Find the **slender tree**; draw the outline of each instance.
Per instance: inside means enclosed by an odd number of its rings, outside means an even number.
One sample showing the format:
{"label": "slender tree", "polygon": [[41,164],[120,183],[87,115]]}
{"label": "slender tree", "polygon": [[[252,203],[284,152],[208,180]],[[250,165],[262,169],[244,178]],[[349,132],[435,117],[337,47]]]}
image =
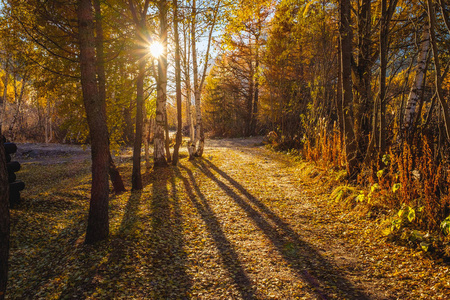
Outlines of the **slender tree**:
{"label": "slender tree", "polygon": [[352,102],[351,59],[352,61],[352,39],[351,16],[350,14],[351,10],[350,0],[340,0],[340,20],[339,27],[341,52],[341,67],[342,89],[342,109],[343,117],[342,117],[344,133],[343,135],[347,161],[347,172],[349,177],[353,177],[358,171],[357,156],[357,146],[353,129]]}
{"label": "slender tree", "polygon": [[132,181],[132,190],[139,190],[143,188],[141,172],[141,151],[143,130],[144,116],[143,112],[144,108],[144,85],[146,61],[145,60],[145,45],[147,44],[146,35],[148,31],[146,23],[147,19],[147,14],[150,2],[151,1],[147,0],[143,3],[142,9],[138,11],[136,0],[129,0],[129,6],[136,29],[136,41],[138,45],[138,75],[136,79],[136,111],[135,132],[133,148],[133,158]]}
{"label": "slender tree", "polygon": [[167,0],[161,0],[158,2],[158,6],[160,21],[160,25],[159,38],[163,48],[163,52],[158,59],[157,93],[156,117],[155,118],[156,124],[155,128],[154,149],[154,167],[162,167],[167,166],[167,161],[165,155],[165,141],[164,137],[165,135],[164,131],[165,123],[166,106],[167,92],[167,22]]}
{"label": "slender tree", "polygon": [[435,32],[436,24],[436,14],[434,4],[431,0],[427,0],[427,5],[429,21],[429,27],[431,43],[433,54],[433,59],[435,67],[435,82],[437,94],[438,99],[441,105],[442,110],[444,119],[444,123],[447,141],[450,141],[450,120],[448,103],[444,97],[442,86],[442,76],[439,55],[437,47],[436,36]]}
{"label": "slender tree", "polygon": [[416,110],[417,105],[419,101],[423,94],[424,83],[426,75],[427,70],[427,59],[430,47],[430,42],[429,31],[426,26],[423,31],[419,52],[417,59],[417,64],[413,83],[406,103],[404,119],[404,127],[402,131],[411,132],[413,129],[413,121],[415,116]]}
{"label": "slender tree", "polygon": [[209,29],[207,44],[204,60],[203,71],[199,74],[199,67],[197,55],[198,55],[197,44],[197,36],[196,32],[197,28],[197,12],[196,0],[192,0],[191,28],[191,36],[192,58],[194,90],[195,108],[195,128],[194,141],[192,145],[193,151],[190,150],[194,156],[202,157],[204,149],[204,140],[205,140],[202,116],[201,103],[201,95],[204,84],[209,63],[209,58],[213,32],[214,32],[220,5],[222,0],[218,0],[214,9],[212,18]]}
{"label": "slender tree", "polygon": [[[95,41],[96,45],[97,69],[98,88],[99,96],[102,102],[106,103],[106,75],[105,71],[104,48],[103,44],[104,42],[104,38],[102,22],[102,15],[100,3],[100,0],[93,0],[93,4],[95,11],[95,25],[96,37]],[[110,177],[113,187],[115,193],[120,193],[126,190],[121,176],[118,170],[110,152],[109,157],[109,173]]]}
{"label": "slender tree", "polygon": [[182,105],[181,82],[181,67],[180,48],[178,26],[179,21],[178,10],[178,0],[173,0],[173,26],[174,32],[175,54],[175,73],[176,95],[177,117],[177,126],[176,141],[174,147],[172,162],[173,165],[177,165],[179,158],[179,149],[181,145],[182,141]]}

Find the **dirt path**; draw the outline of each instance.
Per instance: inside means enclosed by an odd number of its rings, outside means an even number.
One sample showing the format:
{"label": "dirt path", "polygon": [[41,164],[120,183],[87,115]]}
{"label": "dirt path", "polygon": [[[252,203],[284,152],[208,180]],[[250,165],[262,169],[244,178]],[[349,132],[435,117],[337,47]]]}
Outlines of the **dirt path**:
{"label": "dirt path", "polygon": [[258,146],[260,140],[256,139],[214,141],[204,160],[186,164],[184,170],[188,188],[195,191],[190,198],[207,229],[206,235],[215,248],[219,257],[218,268],[225,268],[231,276],[229,284],[234,287],[233,297],[264,299],[268,298],[283,299],[430,299],[446,299],[450,292],[448,266],[437,264],[422,253],[411,249],[390,244],[377,231],[373,220],[357,219],[347,216],[339,209],[330,205],[329,198],[319,196],[327,192],[320,189],[320,181],[313,181],[300,170],[300,164],[283,155],[272,153]]}
{"label": "dirt path", "polygon": [[218,250],[218,254],[223,268],[228,269],[228,273],[234,274],[229,284],[235,288],[234,295],[247,299],[257,298],[294,299],[298,298],[311,299],[382,299],[389,298],[389,292],[377,287],[377,283],[365,278],[363,273],[358,271],[359,259],[347,251],[335,234],[329,232],[327,224],[335,221],[331,217],[323,218],[325,203],[318,203],[306,195],[296,175],[298,171],[289,161],[277,160],[261,149],[243,147],[241,143],[227,141],[223,143],[217,142],[207,155],[207,159],[193,163],[193,170],[185,169],[191,185],[196,192],[191,198],[198,213],[202,216],[212,243]]}
{"label": "dirt path", "polygon": [[[436,262],[415,250],[386,243],[386,239],[375,235],[377,225],[368,220],[349,218],[325,198],[320,179],[306,175],[302,164],[285,155],[273,153],[258,145],[261,138],[249,139],[209,141],[203,159],[188,161],[185,154],[179,166],[153,171],[144,175],[145,187],[143,191],[125,193],[111,198],[110,215],[110,239],[95,246],[87,246],[82,243],[86,224],[89,194],[89,164],[31,165],[21,175],[29,184],[24,193],[24,204],[12,212],[13,228],[10,275],[9,299],[446,299],[450,291],[448,266]],[[126,182],[130,181],[131,163],[124,161],[119,166]],[[35,176],[36,172],[49,174],[45,182]]]}

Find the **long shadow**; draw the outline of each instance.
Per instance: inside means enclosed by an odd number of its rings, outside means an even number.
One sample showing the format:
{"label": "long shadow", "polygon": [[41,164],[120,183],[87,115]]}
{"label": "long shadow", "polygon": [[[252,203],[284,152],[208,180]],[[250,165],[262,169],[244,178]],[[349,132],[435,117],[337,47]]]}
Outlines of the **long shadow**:
{"label": "long shadow", "polygon": [[[133,245],[131,242],[134,238],[133,232],[137,226],[139,206],[141,202],[142,191],[133,191],[130,196],[126,204],[125,209],[117,235],[112,237],[107,241],[101,242],[106,245],[110,245],[110,251],[101,249],[101,244],[93,245],[84,245],[83,249],[84,255],[80,255],[78,259],[84,271],[83,276],[84,280],[80,281],[78,274],[72,274],[67,281],[67,289],[60,295],[59,299],[66,299],[67,297],[76,298],[84,298],[85,293],[91,294],[95,292],[96,287],[103,287],[102,283],[95,280],[98,276],[107,278],[107,281],[112,283],[115,287],[127,271],[127,264],[121,264],[128,259],[126,257]],[[106,261],[102,262],[103,257],[108,257]],[[116,201],[113,198],[111,202]]]}
{"label": "long shadow", "polygon": [[[150,248],[148,262],[151,266],[153,277],[151,283],[153,293],[152,298],[165,299],[189,299],[189,291],[192,285],[192,280],[187,273],[186,268],[187,255],[184,250],[183,221],[176,185],[171,167],[159,170],[152,187],[152,198],[150,204],[151,232],[149,237]],[[171,191],[167,188],[170,183]]]}
{"label": "long shadow", "polygon": [[141,204],[142,191],[132,191],[126,205],[125,210],[119,229],[119,234],[125,234],[129,231],[132,230],[135,225],[137,221],[139,208],[140,202]]}
{"label": "long shadow", "polygon": [[[292,269],[302,280],[308,284],[310,291],[316,294],[320,299],[327,299],[345,296],[354,299],[370,299],[367,294],[353,286],[351,282],[341,276],[337,270],[309,244],[301,239],[299,235],[286,223],[236,181],[212,163],[202,159],[199,163],[193,162],[206,176],[212,180],[234,200],[246,213],[260,229],[271,241],[278,251],[289,264]],[[229,183],[226,183],[213,174],[210,169],[216,172]],[[340,295],[333,295],[330,290],[336,286]],[[245,198],[237,194],[232,188],[233,187],[245,196]],[[309,253],[303,257],[302,253]]]}
{"label": "long shadow", "polygon": [[189,179],[182,176],[178,169],[176,175],[183,181],[184,187],[188,195],[189,199],[194,206],[206,225],[206,228],[213,240],[215,245],[219,252],[221,257],[222,263],[235,283],[240,294],[243,299],[255,299],[252,283],[245,272],[241,264],[237,254],[234,248],[223,232],[221,225],[200,189],[191,170],[184,166],[180,165],[180,168],[186,171]]}

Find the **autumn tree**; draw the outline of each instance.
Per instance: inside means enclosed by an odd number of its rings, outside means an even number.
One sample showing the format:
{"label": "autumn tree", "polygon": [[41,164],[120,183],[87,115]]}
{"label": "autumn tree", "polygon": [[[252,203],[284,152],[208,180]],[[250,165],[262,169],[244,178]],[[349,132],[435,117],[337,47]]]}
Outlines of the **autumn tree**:
{"label": "autumn tree", "polygon": [[80,54],[80,66],[83,97],[91,138],[92,174],[92,180],[91,197],[87,230],[86,233],[86,243],[94,243],[107,237],[109,233],[109,219],[108,215],[109,211],[109,185],[108,178],[109,156],[109,143],[106,116],[106,105],[103,99],[99,95],[96,75],[95,36],[93,7],[90,0],[79,0],[77,9],[77,13],[79,30]]}
{"label": "autumn tree", "polygon": [[[192,71],[193,90],[195,105],[195,120],[194,139],[188,148],[191,160],[195,156],[201,157],[203,155],[205,134],[204,133],[201,104],[201,97],[206,77],[209,64],[212,37],[217,21],[221,0],[219,0],[211,7],[205,11],[211,14],[205,15],[206,22],[203,25],[200,21],[200,11],[197,10],[197,4],[196,0],[193,0],[191,8],[190,29],[190,41],[192,52]],[[203,30],[207,31],[206,49],[203,56],[203,68],[199,70],[199,61],[197,45],[198,41],[197,30],[201,25],[206,26]]]}
{"label": "autumn tree", "polygon": [[156,117],[155,118],[156,122],[154,144],[154,167],[162,167],[167,165],[167,162],[165,152],[165,136],[166,114],[167,88],[167,39],[168,29],[167,18],[168,4],[166,0],[161,0],[158,2],[159,20],[159,41],[162,47],[162,54],[158,57],[157,90]]}
{"label": "autumn tree", "polygon": [[173,165],[177,165],[179,158],[179,149],[181,145],[182,141],[182,105],[181,82],[181,63],[179,33],[179,23],[178,4],[178,0],[173,0],[173,33],[174,37],[175,57],[175,75],[176,95],[177,117],[177,125],[176,142],[174,148],[172,163]]}
{"label": "autumn tree", "polygon": [[261,72],[260,68],[265,30],[269,16],[272,10],[272,5],[271,1],[240,1],[236,6],[228,15],[226,28],[227,33],[224,37],[224,46],[229,48],[231,52],[234,52],[235,59],[241,61],[240,65],[242,66],[240,72],[245,74],[246,88],[246,105],[245,109],[247,114],[246,118],[245,135],[249,136],[256,133],[256,125],[259,103],[260,78]]}
{"label": "autumn tree", "polygon": [[146,55],[145,51],[147,43],[147,15],[150,2],[151,1],[147,0],[142,4],[137,1],[131,0],[129,2],[129,8],[135,25],[136,45],[138,49],[138,74],[136,78],[136,112],[135,131],[133,153],[132,187],[135,190],[139,190],[143,188],[141,174],[141,150],[143,130],[144,114],[143,116],[144,102],[144,84],[146,65]]}

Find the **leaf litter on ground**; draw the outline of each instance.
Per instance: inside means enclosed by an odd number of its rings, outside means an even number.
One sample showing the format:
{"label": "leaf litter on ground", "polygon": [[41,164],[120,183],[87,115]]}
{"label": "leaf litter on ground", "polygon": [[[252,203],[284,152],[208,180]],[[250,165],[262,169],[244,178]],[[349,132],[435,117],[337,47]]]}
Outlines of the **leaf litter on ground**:
{"label": "leaf litter on ground", "polygon": [[[144,189],[112,196],[110,203],[110,238],[95,245],[83,245],[89,202],[90,178],[90,162],[80,160],[56,164],[26,164],[19,174],[27,184],[22,203],[12,211],[12,226],[10,272],[7,299],[445,299],[450,293],[449,266],[434,259],[422,251],[389,242],[381,233],[373,220],[344,210],[340,205],[329,201],[328,178],[313,165],[280,153],[275,153],[249,143],[219,140],[211,142],[204,159],[188,161],[185,154],[178,166],[148,171],[144,176]],[[131,160],[124,160],[118,165],[125,182],[131,182]]]}

